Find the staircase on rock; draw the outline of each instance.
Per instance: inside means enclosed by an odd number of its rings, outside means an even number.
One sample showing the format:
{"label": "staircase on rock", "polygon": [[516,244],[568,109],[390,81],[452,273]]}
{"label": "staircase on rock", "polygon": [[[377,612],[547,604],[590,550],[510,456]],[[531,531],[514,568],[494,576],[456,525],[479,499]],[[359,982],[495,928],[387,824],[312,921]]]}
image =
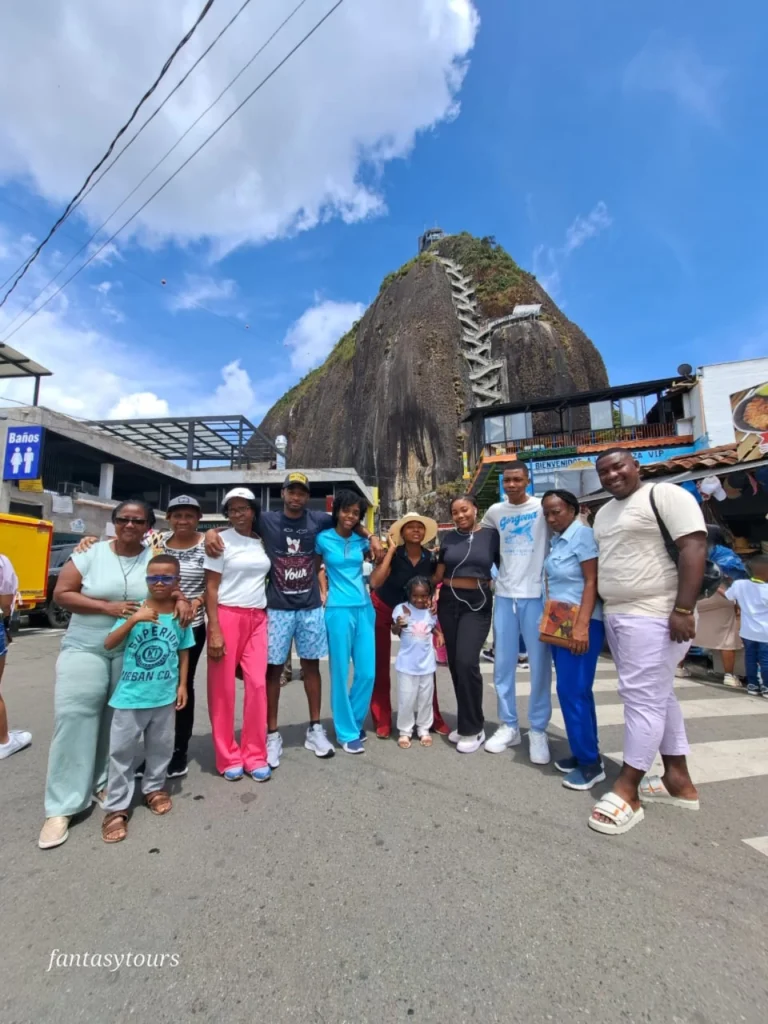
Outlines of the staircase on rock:
{"label": "staircase on rock", "polygon": [[438,260],[445,269],[451,287],[453,305],[462,330],[462,352],[468,364],[471,389],[477,406],[487,406],[502,402],[506,398],[504,378],[504,361],[491,359],[491,336],[494,328],[500,325],[500,321],[482,321],[479,316],[472,278],[466,274],[462,266],[451,259],[439,256]]}

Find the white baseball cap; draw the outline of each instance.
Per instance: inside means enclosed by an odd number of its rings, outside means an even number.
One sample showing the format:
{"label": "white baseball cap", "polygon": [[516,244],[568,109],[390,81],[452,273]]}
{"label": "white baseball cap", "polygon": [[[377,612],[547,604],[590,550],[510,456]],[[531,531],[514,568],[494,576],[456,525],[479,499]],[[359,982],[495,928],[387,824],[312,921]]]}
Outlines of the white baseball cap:
{"label": "white baseball cap", "polygon": [[250,489],[243,487],[236,487],[226,493],[222,502],[222,509],[225,509],[231,499],[238,498],[253,502],[257,500],[255,495]]}

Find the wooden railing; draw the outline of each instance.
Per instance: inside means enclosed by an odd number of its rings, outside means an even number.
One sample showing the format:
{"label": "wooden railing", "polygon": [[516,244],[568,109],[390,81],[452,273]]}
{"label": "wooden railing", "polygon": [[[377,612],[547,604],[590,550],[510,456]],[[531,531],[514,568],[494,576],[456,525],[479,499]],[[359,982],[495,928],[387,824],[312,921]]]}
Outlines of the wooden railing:
{"label": "wooden railing", "polygon": [[533,453],[539,449],[576,449],[585,446],[642,440],[667,439],[676,437],[675,422],[666,422],[613,428],[601,430],[581,430],[569,432],[540,434],[533,437],[492,443],[484,445],[484,454],[488,456],[529,452]]}

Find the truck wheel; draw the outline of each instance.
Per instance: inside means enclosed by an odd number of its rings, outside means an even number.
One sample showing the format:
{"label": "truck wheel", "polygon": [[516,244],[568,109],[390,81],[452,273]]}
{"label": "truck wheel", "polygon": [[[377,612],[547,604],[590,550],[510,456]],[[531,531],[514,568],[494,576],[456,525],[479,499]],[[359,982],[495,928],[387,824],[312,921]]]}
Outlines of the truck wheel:
{"label": "truck wheel", "polygon": [[72,614],[54,601],[50,601],[46,609],[46,617],[49,625],[54,628],[67,628]]}

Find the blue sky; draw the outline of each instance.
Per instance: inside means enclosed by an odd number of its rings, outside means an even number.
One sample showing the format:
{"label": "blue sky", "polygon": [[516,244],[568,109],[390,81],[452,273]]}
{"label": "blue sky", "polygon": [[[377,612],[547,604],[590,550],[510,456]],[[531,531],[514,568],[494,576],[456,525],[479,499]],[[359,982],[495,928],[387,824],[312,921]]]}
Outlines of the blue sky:
{"label": "blue sky", "polygon": [[[244,113],[242,124],[208,146],[206,160],[193,161],[140,220],[9,342],[57,371],[43,386],[43,401],[80,416],[242,411],[257,419],[284,389],[310,369],[376,294],[382,277],[414,254],[417,236],[428,225],[495,236],[521,265],[533,271],[601,350],[613,384],[672,374],[680,362],[699,364],[768,353],[766,274],[765,106],[768,11],[755,0],[742,0],[737,9],[707,0],[694,5],[544,0],[531,4],[494,0],[349,0]],[[0,259],[2,281],[61,209],[201,4],[188,2],[145,40],[142,0],[121,15],[99,12],[99,23],[63,32],[52,0],[41,0],[13,13],[0,38],[0,88],[15,90],[20,114],[0,134]],[[226,36],[199,85],[148,140],[65,226],[0,322],[0,338],[8,337],[8,323],[81,244],[209,98],[210,90],[253,46]],[[42,31],[41,74],[20,76],[12,63]],[[240,2],[217,0],[216,19],[200,29],[199,45],[209,41]],[[307,26],[330,4],[312,0],[305,13]],[[76,80],[85,50],[93,61],[89,78]],[[0,389],[16,399],[27,399],[27,384]],[[35,6],[51,11],[45,30]],[[258,38],[261,21],[252,21],[249,38]],[[273,15],[288,5],[270,0]]]}

